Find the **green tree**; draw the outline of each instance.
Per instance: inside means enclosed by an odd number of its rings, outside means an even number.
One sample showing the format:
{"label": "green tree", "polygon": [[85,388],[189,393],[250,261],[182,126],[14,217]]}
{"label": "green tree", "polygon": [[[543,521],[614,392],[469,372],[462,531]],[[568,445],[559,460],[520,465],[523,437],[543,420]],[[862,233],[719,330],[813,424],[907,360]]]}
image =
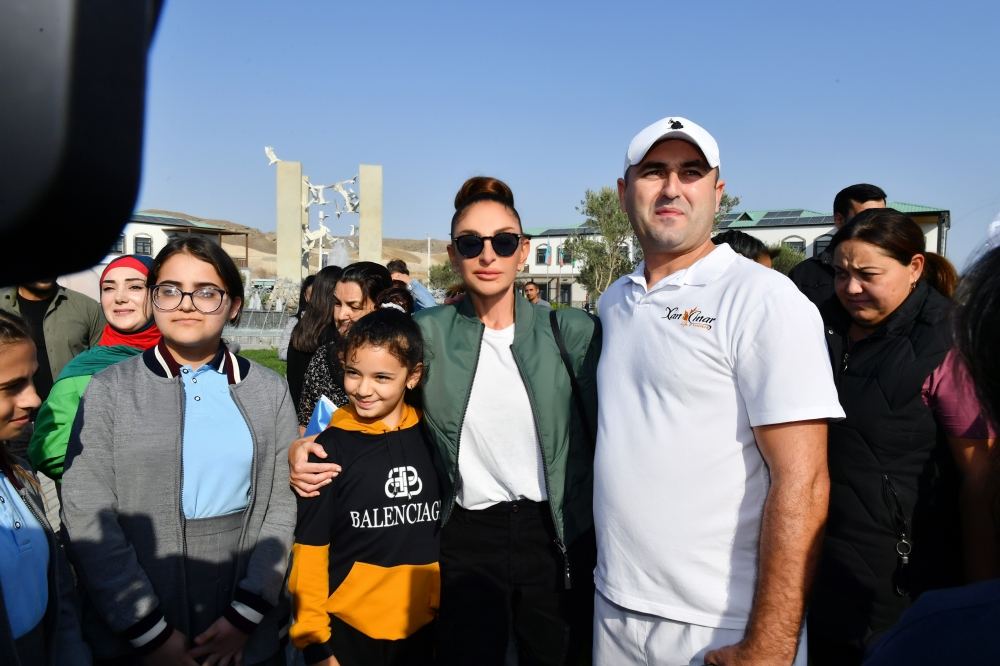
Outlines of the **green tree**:
{"label": "green tree", "polygon": [[429,286],[434,289],[445,289],[454,284],[461,282],[461,278],[455,271],[450,261],[446,261],[439,264],[433,265],[429,272]]}
{"label": "green tree", "polygon": [[591,298],[595,298],[616,280],[633,269],[634,261],[629,255],[629,245],[638,251],[638,245],[627,217],[620,207],[617,192],[608,186],[597,191],[587,190],[577,210],[586,217],[586,224],[594,234],[578,234],[568,239],[565,246],[575,260],[582,264],[577,280],[586,288]]}
{"label": "green tree", "polygon": [[717,229],[723,217],[740,204],[740,197],[724,192],[721,199],[719,209],[715,216],[713,227],[713,231]]}
{"label": "green tree", "polygon": [[772,257],[772,267],[776,270],[786,275],[799,263],[805,259],[804,253],[781,244],[768,247]]}

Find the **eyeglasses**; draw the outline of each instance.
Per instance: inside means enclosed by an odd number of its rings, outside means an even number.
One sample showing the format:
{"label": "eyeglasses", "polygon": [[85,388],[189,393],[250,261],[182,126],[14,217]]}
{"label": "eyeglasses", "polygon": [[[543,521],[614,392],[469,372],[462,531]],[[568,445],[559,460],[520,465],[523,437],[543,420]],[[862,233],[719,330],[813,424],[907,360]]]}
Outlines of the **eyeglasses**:
{"label": "eyeglasses", "polygon": [[485,247],[485,241],[490,241],[493,250],[499,257],[511,257],[517,250],[521,239],[527,236],[510,232],[503,232],[490,236],[481,236],[470,234],[454,237],[452,241],[457,252],[463,257],[469,259],[477,257],[482,253]]}
{"label": "eyeglasses", "polygon": [[212,314],[219,310],[223,303],[225,291],[215,287],[202,287],[190,292],[183,291],[177,286],[167,284],[163,285],[155,285],[151,287],[152,301],[155,307],[162,311],[175,311],[181,306],[184,296],[189,296],[195,309],[203,314]]}

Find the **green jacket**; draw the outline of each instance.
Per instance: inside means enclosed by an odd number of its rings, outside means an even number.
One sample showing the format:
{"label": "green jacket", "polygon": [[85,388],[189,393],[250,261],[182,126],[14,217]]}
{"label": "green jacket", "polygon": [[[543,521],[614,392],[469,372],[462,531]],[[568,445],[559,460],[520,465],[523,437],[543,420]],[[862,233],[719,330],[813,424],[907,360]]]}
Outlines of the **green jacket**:
{"label": "green jacket", "polygon": [[143,351],[123,344],[105,347],[95,347],[81,353],[65,366],[38,412],[28,450],[28,456],[35,470],[44,474],[57,482],[61,481],[69,437],[81,399],[93,375],[118,362],[139,354]]}
{"label": "green jacket", "polygon": [[[43,322],[43,331],[53,382],[58,378],[64,366],[75,356],[86,349],[96,346],[102,334],[106,322],[99,303],[93,299],[79,292],[59,286],[57,293],[46,313]],[[20,314],[16,287],[0,288],[0,309]]]}
{"label": "green jacket", "polygon": [[[541,448],[547,491],[561,551],[592,526],[593,442],[589,441],[574,404],[570,381],[552,333],[548,308],[531,304],[519,295],[515,304],[515,332],[512,352],[525,384]],[[422,385],[424,420],[444,466],[442,523],[447,521],[455,502],[462,427],[476,369],[484,327],[467,299],[458,303],[423,310],[413,315],[422,330],[425,346],[425,379]],[[601,330],[599,321],[582,310],[567,308],[556,311],[558,323],[579,383],[591,431],[596,433],[596,371],[601,345]]]}

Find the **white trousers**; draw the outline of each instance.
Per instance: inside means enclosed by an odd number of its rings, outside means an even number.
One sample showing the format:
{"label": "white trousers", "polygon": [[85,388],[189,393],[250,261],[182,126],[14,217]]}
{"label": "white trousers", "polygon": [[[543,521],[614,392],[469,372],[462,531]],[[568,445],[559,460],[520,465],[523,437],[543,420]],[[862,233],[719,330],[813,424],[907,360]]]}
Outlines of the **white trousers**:
{"label": "white trousers", "polygon": [[[743,638],[744,630],[715,628],[679,622],[666,618],[630,610],[613,603],[597,592],[595,598],[593,662],[595,666],[621,666],[633,664],[648,666],[703,666],[705,654],[714,649],[739,642]],[[807,666],[805,626],[793,666]]]}

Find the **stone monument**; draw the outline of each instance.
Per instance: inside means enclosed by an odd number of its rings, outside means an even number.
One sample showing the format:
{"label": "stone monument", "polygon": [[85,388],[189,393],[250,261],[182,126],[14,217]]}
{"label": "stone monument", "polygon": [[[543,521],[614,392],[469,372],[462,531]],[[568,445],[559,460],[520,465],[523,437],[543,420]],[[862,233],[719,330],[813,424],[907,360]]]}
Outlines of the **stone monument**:
{"label": "stone monument", "polygon": [[359,238],[359,260],[383,263],[382,252],[382,192],[383,186],[381,165],[369,165],[361,164],[359,171],[360,203]]}

